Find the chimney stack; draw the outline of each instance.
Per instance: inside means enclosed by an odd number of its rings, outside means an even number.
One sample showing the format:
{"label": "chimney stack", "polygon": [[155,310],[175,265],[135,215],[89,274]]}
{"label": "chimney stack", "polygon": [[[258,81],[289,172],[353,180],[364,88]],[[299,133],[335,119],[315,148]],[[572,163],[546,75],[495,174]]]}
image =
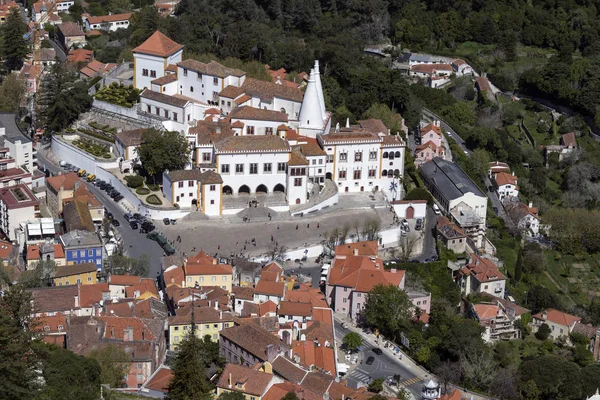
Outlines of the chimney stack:
{"label": "chimney stack", "polygon": [[214,265],[218,264],[217,263],[217,259],[215,258],[213,258],[212,263]]}
{"label": "chimney stack", "polygon": [[214,301],[214,306],[215,310],[217,310],[218,312],[219,308],[219,304],[217,300]]}
{"label": "chimney stack", "polygon": [[390,272],[395,274],[397,271],[397,269],[396,268],[392,268],[391,270],[392,271]]}
{"label": "chimney stack", "polygon": [[353,250],[353,254],[354,256],[358,256],[359,254],[358,248],[354,248]]}
{"label": "chimney stack", "polygon": [[529,202],[528,205],[529,208],[532,208],[533,206],[533,202]]}
{"label": "chimney stack", "polygon": [[228,386],[231,390],[232,386],[232,375],[230,372],[228,382]]}

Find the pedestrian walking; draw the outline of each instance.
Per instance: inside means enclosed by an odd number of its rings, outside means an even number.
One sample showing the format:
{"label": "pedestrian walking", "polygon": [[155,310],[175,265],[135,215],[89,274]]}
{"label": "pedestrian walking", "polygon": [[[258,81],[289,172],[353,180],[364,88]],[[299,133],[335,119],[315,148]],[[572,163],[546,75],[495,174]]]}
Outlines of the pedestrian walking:
{"label": "pedestrian walking", "polygon": [[300,229],[299,228],[298,224],[297,226],[296,224],[296,230]]}
{"label": "pedestrian walking", "polygon": [[246,248],[246,245],[244,245],[243,249],[245,252]]}
{"label": "pedestrian walking", "polygon": [[218,246],[218,250],[220,250],[220,243]]}
{"label": "pedestrian walking", "polygon": [[308,228],[310,228],[310,224],[308,222],[307,227]]}
{"label": "pedestrian walking", "polygon": [[318,230],[320,228],[320,224],[318,222],[317,227]]}

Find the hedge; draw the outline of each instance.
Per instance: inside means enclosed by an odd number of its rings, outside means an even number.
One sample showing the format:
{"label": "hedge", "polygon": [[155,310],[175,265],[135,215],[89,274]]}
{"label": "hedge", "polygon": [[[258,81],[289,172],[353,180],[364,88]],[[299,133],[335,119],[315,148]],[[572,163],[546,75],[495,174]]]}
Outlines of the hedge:
{"label": "hedge", "polygon": [[162,201],[161,200],[157,195],[153,194],[151,194],[146,198],[146,202],[149,204],[154,205],[162,205]]}
{"label": "hedge", "polygon": [[90,136],[113,143],[115,142],[115,138],[110,136],[103,135],[80,127],[79,132],[80,132]]}
{"label": "hedge", "polygon": [[159,191],[160,189],[160,185],[158,184],[153,184],[147,183],[148,188],[152,191]]}
{"label": "hedge", "polygon": [[136,189],[136,193],[140,195],[146,195],[150,194],[150,190],[147,188],[141,187],[143,188],[140,188]]}
{"label": "hedge", "polygon": [[142,177],[138,175],[129,175],[124,177],[124,179],[127,183],[127,186],[131,188],[138,188],[142,187],[144,182]]}

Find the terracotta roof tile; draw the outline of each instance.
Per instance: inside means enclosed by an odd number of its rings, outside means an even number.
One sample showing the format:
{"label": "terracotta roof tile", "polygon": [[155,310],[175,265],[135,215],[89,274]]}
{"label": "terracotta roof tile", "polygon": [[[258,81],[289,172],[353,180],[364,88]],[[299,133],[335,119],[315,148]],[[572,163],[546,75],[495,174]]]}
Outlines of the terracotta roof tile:
{"label": "terracotta roof tile", "polygon": [[124,131],[117,133],[116,138],[121,143],[125,146],[137,146],[141,145],[142,141],[142,136],[148,129],[135,129],[133,130]]}
{"label": "terracotta roof tile", "polygon": [[382,120],[378,119],[370,119],[366,120],[359,120],[358,122],[361,128],[365,129],[373,133],[379,134],[380,133],[387,133],[388,131],[387,127],[385,125]]}
{"label": "terracotta roof tile", "polygon": [[241,325],[224,329],[220,331],[220,335],[228,340],[237,344],[237,345],[261,360],[266,360],[267,358],[266,350],[268,345],[272,345],[276,348],[287,348],[287,346],[276,336],[254,324],[250,323],[245,323]]}
{"label": "terracotta roof tile", "polygon": [[132,51],[135,53],[142,53],[161,57],[165,58],[177,52],[183,48],[183,46],[175,42],[159,31],[157,31],[149,37],[144,43],[137,47]]}
{"label": "terracotta roof tile", "polygon": [[223,78],[230,76],[242,77],[247,74],[239,69],[229,68],[215,61],[212,61],[208,63],[204,63],[196,60],[191,59],[187,59],[182,61],[178,63],[178,67],[183,68],[197,72],[207,75]]}
{"label": "terracotta roof tile", "polygon": [[460,269],[461,274],[474,276],[479,282],[487,282],[500,280],[504,280],[505,276],[501,273],[496,265],[493,261],[487,258],[477,256],[476,254],[472,254],[471,258],[471,262]]}
{"label": "terracotta roof tile", "polygon": [[562,135],[561,138],[562,144],[567,147],[577,147],[577,142],[575,134],[575,132],[569,132],[569,133]]}
{"label": "terracotta roof tile", "polygon": [[64,277],[92,272],[97,272],[97,266],[93,263],[81,263],[79,264],[66,265],[57,267],[54,277],[57,278]]}
{"label": "terracotta roof tile", "polygon": [[202,173],[199,169],[191,169],[189,170],[179,170],[169,171],[165,174],[171,182],[184,181],[196,181],[200,180],[200,177]]}
{"label": "terracotta roof tile", "polygon": [[432,74],[436,71],[444,71],[449,72],[453,71],[451,65],[447,64],[418,64],[417,65],[413,65],[410,69],[415,72],[420,73]]}
{"label": "terracotta roof tile", "polygon": [[184,106],[190,102],[190,100],[153,91],[149,90],[150,89],[145,89],[140,95],[140,97],[162,103],[171,105],[177,107],[183,108]]}
{"label": "terracotta roof tile", "polygon": [[428,124],[422,128],[421,128],[420,132],[421,136],[423,136],[431,131],[432,131],[441,137],[442,135],[441,128],[438,126],[432,123],[430,123]]}
{"label": "terracotta roof tile", "polygon": [[236,299],[251,300],[253,300],[254,293],[254,289],[250,287],[233,286],[232,289],[233,295],[234,295]]}
{"label": "terracotta roof tile", "polygon": [[307,317],[312,316],[313,307],[311,303],[296,302],[288,301],[280,301],[278,307],[277,314],[283,316],[302,316]]}
{"label": "terracotta roof tile", "polygon": [[155,372],[149,380],[145,383],[143,387],[152,390],[160,392],[167,393],[170,383],[173,378],[173,374],[171,370],[168,366],[161,365]]}
{"label": "terracotta roof tile", "polygon": [[[229,363],[225,367],[216,385],[218,387],[236,392],[240,392],[246,394],[260,397],[264,395],[270,386],[270,384],[274,377],[272,374],[248,368],[240,365]],[[241,388],[237,386],[241,384]]]}
{"label": "terracotta roof tile", "polygon": [[39,313],[62,312],[80,309],[75,304],[75,299],[79,294],[79,285],[73,285],[69,286],[63,286],[31,289],[32,296],[35,311]]}
{"label": "terracotta roof tile", "polygon": [[476,80],[476,84],[479,88],[480,91],[486,91],[490,93],[492,92],[491,86],[489,80],[485,77],[477,77]]}
{"label": "terracotta roof tile", "polygon": [[233,109],[229,115],[232,120],[235,119],[254,120],[265,121],[288,122],[288,115],[280,111],[268,110],[246,106],[241,106]]}
{"label": "terracotta roof tile", "polygon": [[58,24],[58,29],[62,32],[65,37],[78,36],[85,36],[84,32],[81,29],[77,23],[73,22],[65,22],[59,25]]}
{"label": "terracotta roof tile", "polygon": [[534,315],[533,316],[534,318],[542,320],[547,320],[552,322],[558,324],[569,327],[573,324],[581,321],[581,318],[576,316],[559,311],[555,309],[548,309]]}
{"label": "terracotta roof tile", "polygon": [[91,24],[98,24],[114,22],[129,20],[131,17],[132,13],[124,13],[120,14],[115,14],[99,16],[91,16],[87,18],[87,21]]}
{"label": "terracotta roof tile", "polygon": [[284,140],[274,135],[247,135],[245,136],[232,136],[225,138],[216,144],[216,148],[219,153],[232,153],[255,152],[288,152],[291,150],[289,144]]}
{"label": "terracotta roof tile", "polygon": [[219,94],[222,98],[223,97],[234,99],[244,93],[244,90],[240,87],[231,85],[227,85]]}
{"label": "terracotta roof tile", "polygon": [[511,174],[506,172],[500,172],[496,174],[496,176],[495,180],[498,186],[511,185],[516,186],[517,184],[517,176]]}
{"label": "terracotta roof tile", "polygon": [[375,142],[380,143],[382,140],[378,135],[371,132],[363,129],[351,128],[341,128],[337,133],[333,127],[332,129],[328,134],[324,135],[319,135],[324,144],[329,144],[355,142]]}
{"label": "terracotta roof tile", "polygon": [[378,256],[378,245],[376,241],[362,241],[364,242],[349,243],[335,247],[335,255],[347,255],[370,256]]}
{"label": "terracotta roof tile", "polygon": [[47,184],[51,186],[56,192],[60,191],[61,186],[65,190],[74,190],[76,183],[83,184],[83,181],[78,177],[76,173],[71,172],[69,173],[55,176],[46,178]]}
{"label": "terracotta roof tile", "polygon": [[260,98],[264,100],[270,101],[275,97],[297,102],[301,102],[303,98],[303,93],[299,89],[278,84],[271,82],[264,81],[251,78],[246,78],[242,86],[242,88],[247,95]]}
{"label": "terracotta roof tile", "polygon": [[290,156],[289,160],[288,165],[293,166],[304,166],[309,165],[308,161],[299,149],[295,149],[290,152]]}
{"label": "terracotta roof tile", "polygon": [[282,356],[278,356],[272,363],[273,369],[276,373],[292,383],[299,384],[303,381],[306,376],[308,372],[294,364],[293,362]]}
{"label": "terracotta roof tile", "polygon": [[386,285],[391,284],[395,286],[400,286],[404,279],[404,271],[400,270],[395,272],[384,270],[382,260],[378,258],[373,260],[368,256],[347,256],[340,258],[336,257],[334,263],[330,271],[328,284],[338,286],[350,287],[359,292],[368,292],[377,285],[382,284]]}
{"label": "terracotta roof tile", "polygon": [[170,73],[172,74],[167,74],[159,78],[153,80],[152,79],[151,84],[161,85],[160,86],[168,84],[177,81],[177,74],[174,74]]}
{"label": "terracotta roof tile", "polygon": [[256,285],[255,290],[255,294],[273,295],[276,296],[283,297],[285,292],[285,282],[276,282],[263,280],[261,279]]}
{"label": "terracotta roof tile", "polygon": [[478,317],[480,321],[488,320],[494,318],[498,315],[499,309],[498,305],[484,304],[474,304],[473,306],[474,310]]}

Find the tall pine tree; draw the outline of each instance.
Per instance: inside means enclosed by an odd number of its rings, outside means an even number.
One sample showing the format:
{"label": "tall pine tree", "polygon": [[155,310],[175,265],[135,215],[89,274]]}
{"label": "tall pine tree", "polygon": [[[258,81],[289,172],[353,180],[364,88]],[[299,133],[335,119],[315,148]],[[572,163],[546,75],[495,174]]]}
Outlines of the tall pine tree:
{"label": "tall pine tree", "polygon": [[23,65],[23,61],[27,55],[28,51],[27,43],[24,37],[27,31],[27,26],[24,21],[19,7],[11,8],[5,23],[2,28],[2,44],[1,48],[6,67],[8,71],[16,70],[20,70]]}
{"label": "tall pine tree", "polygon": [[65,66],[61,63],[56,63],[50,68],[50,73],[45,76],[38,99],[38,104],[40,107],[40,112],[38,126],[44,127],[50,131],[60,131],[68,126],[78,117],[80,113],[84,112],[91,107],[92,99],[88,92],[87,84],[79,79],[77,75],[67,70]]}
{"label": "tall pine tree", "polygon": [[205,376],[204,347],[202,341],[196,334],[196,327],[194,317],[194,307],[192,304],[191,319],[191,328],[188,334],[179,344],[176,356],[171,369],[174,375],[169,387],[168,400],[207,400],[212,399],[212,385]]}
{"label": "tall pine tree", "polygon": [[515,267],[514,278],[515,283],[517,283],[521,280],[522,276],[523,264],[523,252],[522,248],[519,248],[518,256],[517,259]]}

